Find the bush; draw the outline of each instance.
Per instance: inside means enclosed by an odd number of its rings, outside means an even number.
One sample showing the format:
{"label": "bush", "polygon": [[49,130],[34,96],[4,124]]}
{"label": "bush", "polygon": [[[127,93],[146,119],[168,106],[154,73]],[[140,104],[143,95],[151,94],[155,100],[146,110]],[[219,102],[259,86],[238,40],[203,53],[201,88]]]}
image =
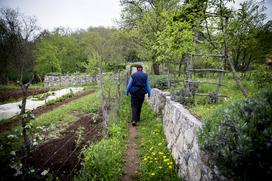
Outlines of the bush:
{"label": "bush", "polygon": [[259,88],[262,88],[271,86],[272,82],[272,72],[271,68],[265,67],[266,66],[261,66],[257,68],[258,69],[254,71],[253,76],[253,81],[255,85]]}
{"label": "bush", "polygon": [[[153,75],[149,76],[150,78],[149,83],[150,81],[150,83],[153,88],[157,88],[163,90],[170,88],[168,86],[168,79],[167,75]],[[178,84],[178,80],[176,80],[172,77],[170,75],[169,79],[170,85],[173,86],[177,85]]]}
{"label": "bush", "polygon": [[226,109],[221,108],[214,112],[210,119],[206,120],[205,124],[199,134],[199,141],[202,149],[207,153],[208,153],[211,159],[218,167],[224,175],[234,178],[237,180],[256,180],[262,178],[268,178],[272,179],[272,105],[272,90],[264,90],[252,98],[249,98],[240,102],[236,102]]}
{"label": "bush", "polygon": [[122,156],[122,148],[123,144],[117,138],[113,137],[113,138],[104,139],[95,145],[86,150],[84,157],[85,167],[85,177],[90,178],[94,180],[99,180],[103,178],[105,180],[118,180],[122,172],[122,163],[119,161],[123,159]]}

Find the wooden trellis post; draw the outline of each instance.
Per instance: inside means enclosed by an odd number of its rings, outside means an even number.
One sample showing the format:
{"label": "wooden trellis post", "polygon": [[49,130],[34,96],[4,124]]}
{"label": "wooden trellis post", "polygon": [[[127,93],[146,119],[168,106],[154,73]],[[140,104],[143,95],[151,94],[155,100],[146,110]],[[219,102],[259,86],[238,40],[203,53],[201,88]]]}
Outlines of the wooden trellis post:
{"label": "wooden trellis post", "polygon": [[[215,50],[218,49],[214,43],[212,36],[209,29],[215,29],[222,32],[223,36],[223,42],[221,50],[220,49],[221,54],[208,52],[206,53],[197,53],[190,56],[191,55],[186,55],[186,61],[187,65],[186,70],[186,74],[185,87],[186,93],[190,93],[191,95],[204,96],[209,96],[209,103],[213,103],[217,102],[219,97],[227,97],[227,96],[219,94],[220,90],[220,87],[225,85],[222,84],[223,72],[229,72],[223,69],[225,63],[229,63],[233,77],[237,85],[246,98],[248,94],[238,77],[233,64],[228,54],[228,50],[227,35],[225,30],[228,25],[228,16],[222,15],[222,5],[220,5],[220,14],[206,12],[205,15],[205,28],[207,32],[208,39],[208,43],[210,43]],[[211,68],[201,69],[193,69],[193,59],[196,57],[216,57],[220,63],[218,69]],[[208,82],[202,81],[192,80],[192,73],[195,72],[218,72],[218,82]],[[209,84],[216,85],[215,91],[208,93],[202,93],[192,92],[192,85],[198,84]],[[221,22],[219,27],[209,27],[208,22],[208,18],[218,18]],[[196,35],[195,43],[205,43],[205,42],[198,40]]]}

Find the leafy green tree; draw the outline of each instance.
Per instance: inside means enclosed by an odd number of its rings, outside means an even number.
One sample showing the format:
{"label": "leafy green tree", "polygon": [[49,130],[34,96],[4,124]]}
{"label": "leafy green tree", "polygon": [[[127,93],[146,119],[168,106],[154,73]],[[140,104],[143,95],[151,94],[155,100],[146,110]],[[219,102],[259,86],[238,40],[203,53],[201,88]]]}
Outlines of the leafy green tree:
{"label": "leafy green tree", "polygon": [[46,75],[47,73],[54,72],[61,72],[61,65],[60,61],[57,56],[57,48],[53,45],[47,40],[42,40],[44,41],[39,42],[34,52],[36,60],[36,66],[35,68],[39,75],[42,76]]}
{"label": "leafy green tree", "polygon": [[[236,70],[241,71],[247,71],[251,65],[261,60],[264,62],[264,58],[269,48],[262,43],[263,42],[258,42],[258,38],[260,38],[259,40],[263,41],[263,38],[268,35],[262,34],[267,32],[268,29],[262,31],[262,29],[266,15],[264,13],[265,8],[263,2],[258,2],[254,0],[249,0],[251,1],[246,1],[241,4],[241,8],[236,12],[234,13],[234,17],[230,19],[230,23],[228,31],[229,37],[229,44],[230,50],[232,54],[232,59]],[[269,41],[268,39],[264,41]],[[271,31],[270,34],[271,37]]]}
{"label": "leafy green tree", "polygon": [[161,14],[164,10],[168,10],[176,8],[179,1],[175,0],[157,0],[153,1],[145,0],[132,0],[134,1],[123,0],[121,3],[123,7],[122,16],[122,21],[121,26],[122,26],[129,31],[132,38],[136,43],[135,45],[138,56],[143,60],[153,62],[153,69],[155,74],[159,74],[159,64],[155,61],[157,61],[156,53],[152,47],[156,43],[157,33],[163,29],[162,18]]}

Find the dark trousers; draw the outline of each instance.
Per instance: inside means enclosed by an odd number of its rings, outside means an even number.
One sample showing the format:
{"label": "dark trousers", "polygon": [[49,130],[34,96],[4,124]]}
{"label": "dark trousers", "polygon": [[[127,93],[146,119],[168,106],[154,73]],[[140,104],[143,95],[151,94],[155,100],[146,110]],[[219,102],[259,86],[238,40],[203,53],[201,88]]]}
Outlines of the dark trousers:
{"label": "dark trousers", "polygon": [[140,117],[142,105],[144,101],[145,95],[140,93],[141,94],[134,93],[136,94],[131,94],[131,102],[132,116],[132,120],[130,121],[134,121],[136,122],[140,121]]}

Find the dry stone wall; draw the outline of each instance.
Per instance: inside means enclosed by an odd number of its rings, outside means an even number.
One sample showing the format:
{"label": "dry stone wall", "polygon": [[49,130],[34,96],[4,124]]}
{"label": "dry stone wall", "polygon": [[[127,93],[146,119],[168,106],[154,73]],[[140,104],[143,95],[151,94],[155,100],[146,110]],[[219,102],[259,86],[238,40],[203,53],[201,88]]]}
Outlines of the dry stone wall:
{"label": "dry stone wall", "polygon": [[185,180],[192,181],[225,180],[219,173],[216,168],[211,168],[207,165],[208,163],[208,157],[202,153],[199,147],[197,139],[197,130],[201,129],[202,123],[196,118],[186,109],[179,103],[175,102],[170,99],[170,94],[154,88],[152,90],[150,100],[149,98],[149,103],[155,112],[161,112],[163,117],[163,122],[164,132],[166,136],[168,143],[168,147],[172,152],[176,163],[179,169],[179,176]]}
{"label": "dry stone wall", "polygon": [[87,75],[46,75],[44,79],[44,83],[45,87],[58,86],[67,86],[78,85],[82,85],[92,83],[96,81],[96,77],[95,76]]}

